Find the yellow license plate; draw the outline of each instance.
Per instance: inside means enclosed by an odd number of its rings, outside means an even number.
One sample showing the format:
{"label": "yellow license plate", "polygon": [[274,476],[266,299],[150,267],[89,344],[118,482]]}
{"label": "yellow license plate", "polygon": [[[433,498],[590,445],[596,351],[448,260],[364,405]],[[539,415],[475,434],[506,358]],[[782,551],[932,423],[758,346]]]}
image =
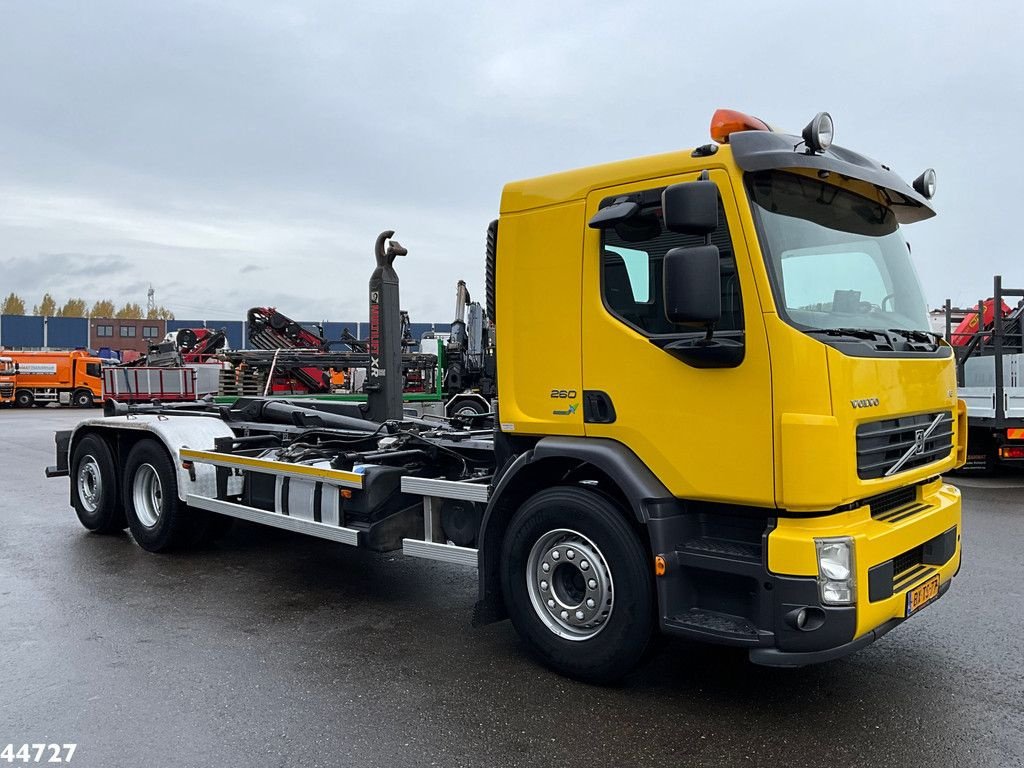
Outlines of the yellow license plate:
{"label": "yellow license plate", "polygon": [[907,593],[906,602],[906,610],[905,615],[909,616],[939,596],[939,576],[937,574],[927,581]]}

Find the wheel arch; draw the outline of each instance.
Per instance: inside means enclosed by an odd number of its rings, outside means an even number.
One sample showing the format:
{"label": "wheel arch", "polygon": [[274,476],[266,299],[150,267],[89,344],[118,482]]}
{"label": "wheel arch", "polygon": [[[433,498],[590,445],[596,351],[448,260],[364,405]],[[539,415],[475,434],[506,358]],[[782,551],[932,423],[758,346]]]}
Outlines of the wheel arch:
{"label": "wheel arch", "polygon": [[[196,417],[165,418],[161,420],[147,416],[127,419],[123,417],[96,418],[84,421],[75,428],[70,439],[68,449],[69,471],[71,467],[70,460],[79,441],[87,435],[97,435],[106,442],[111,451],[118,476],[116,482],[121,483],[124,464],[131,449],[142,440],[151,439],[167,451],[177,472],[179,499],[184,502],[188,493],[194,489],[200,492],[212,492],[216,485],[216,471],[212,465],[198,463],[193,466],[194,480],[179,460],[179,450],[183,447],[206,449],[213,448],[215,438],[234,436],[231,430],[222,420]],[[73,504],[75,489],[72,481],[71,498]]]}
{"label": "wheel arch", "polygon": [[531,449],[517,456],[500,477],[488,502],[478,538],[478,563],[479,599],[474,612],[474,624],[479,626],[506,618],[500,571],[501,547],[505,532],[515,512],[524,501],[539,490],[554,486],[582,483],[591,484],[617,501],[622,509],[632,511],[625,516],[647,543],[646,525],[652,506],[661,501],[672,500],[672,495],[645,464],[629,449],[617,441],[601,438],[548,437],[542,439]]}

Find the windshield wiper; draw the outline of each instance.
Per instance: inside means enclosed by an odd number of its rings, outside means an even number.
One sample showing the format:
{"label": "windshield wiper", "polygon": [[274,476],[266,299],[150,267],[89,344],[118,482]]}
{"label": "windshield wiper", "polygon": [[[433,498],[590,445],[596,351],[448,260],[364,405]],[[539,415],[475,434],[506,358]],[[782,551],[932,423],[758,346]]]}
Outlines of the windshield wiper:
{"label": "windshield wiper", "polygon": [[938,344],[942,337],[938,334],[932,332],[910,329],[887,329],[888,332],[898,334],[903,336],[910,341],[934,344]]}
{"label": "windshield wiper", "polygon": [[811,334],[821,334],[840,337],[844,336],[871,340],[880,339],[887,341],[889,340],[885,332],[881,330],[875,330],[863,328],[849,328],[842,327],[838,328],[810,328],[805,331]]}

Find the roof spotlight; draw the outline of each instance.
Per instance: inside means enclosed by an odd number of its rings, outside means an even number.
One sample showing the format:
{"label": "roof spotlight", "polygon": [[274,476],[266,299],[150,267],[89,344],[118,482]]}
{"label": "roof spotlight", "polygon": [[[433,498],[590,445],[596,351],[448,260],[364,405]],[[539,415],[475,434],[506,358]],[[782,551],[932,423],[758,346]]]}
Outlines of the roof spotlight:
{"label": "roof spotlight", "polygon": [[828,149],[832,142],[834,134],[834,128],[831,116],[826,112],[819,112],[803,130],[802,136],[809,150],[813,152],[820,152]]}
{"label": "roof spotlight", "polygon": [[914,180],[913,187],[917,192],[927,199],[931,199],[934,196],[936,188],[936,174],[934,169],[929,168]]}

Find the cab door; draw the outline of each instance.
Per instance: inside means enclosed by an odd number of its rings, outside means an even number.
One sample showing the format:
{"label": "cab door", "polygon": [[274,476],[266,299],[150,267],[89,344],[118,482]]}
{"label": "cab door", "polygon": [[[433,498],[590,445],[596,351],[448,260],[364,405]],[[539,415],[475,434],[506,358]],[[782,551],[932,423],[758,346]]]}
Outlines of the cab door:
{"label": "cab door", "polygon": [[714,170],[709,177],[719,188],[719,226],[710,239],[719,248],[723,315],[712,333],[742,343],[742,359],[725,367],[696,367],[667,350],[673,340],[706,336],[705,326],[674,325],[665,318],[661,276],[665,253],[672,248],[703,244],[703,238],[665,231],[661,217],[661,190],[671,184],[698,179],[697,173],[594,191],[587,198],[587,221],[603,207],[623,198],[640,203],[640,212],[610,229],[587,229],[584,245],[582,306],[584,410],[585,435],[613,439],[632,449],[676,497],[764,506],[774,506],[774,488],[771,378],[766,333],[733,187],[725,170]]}

